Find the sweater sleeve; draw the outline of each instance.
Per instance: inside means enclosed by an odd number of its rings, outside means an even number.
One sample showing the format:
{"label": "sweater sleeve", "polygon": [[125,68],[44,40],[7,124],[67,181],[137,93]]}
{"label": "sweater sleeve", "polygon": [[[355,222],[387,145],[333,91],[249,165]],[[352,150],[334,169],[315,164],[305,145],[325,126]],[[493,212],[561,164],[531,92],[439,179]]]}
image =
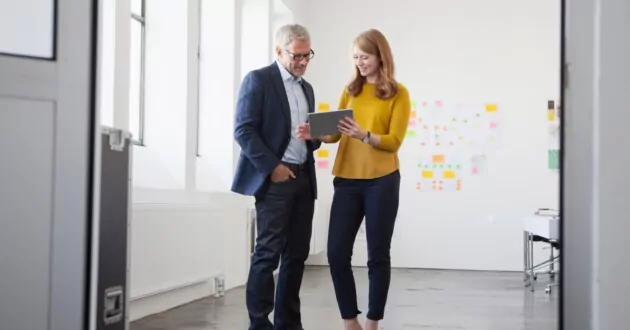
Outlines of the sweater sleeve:
{"label": "sweater sleeve", "polygon": [[391,119],[388,134],[381,135],[381,140],[378,149],[391,152],[397,152],[402,144],[408,127],[411,110],[411,104],[409,92],[404,86],[399,85],[399,91],[395,97]]}
{"label": "sweater sleeve", "polygon": [[[341,95],[339,100],[337,109],[345,109],[347,106],[347,98],[348,100],[346,88],[345,86],[344,88]],[[327,142],[330,143],[336,143],[340,140],[341,136],[341,134],[336,134],[331,136],[331,141]]]}

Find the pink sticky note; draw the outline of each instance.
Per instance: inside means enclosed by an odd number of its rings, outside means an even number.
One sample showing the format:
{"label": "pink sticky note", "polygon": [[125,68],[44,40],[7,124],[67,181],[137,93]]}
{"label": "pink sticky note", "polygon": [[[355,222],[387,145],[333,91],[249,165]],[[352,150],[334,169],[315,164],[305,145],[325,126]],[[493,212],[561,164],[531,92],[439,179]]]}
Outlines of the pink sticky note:
{"label": "pink sticky note", "polygon": [[329,164],[328,160],[317,160],[316,164],[317,168],[324,169],[324,168],[328,168]]}
{"label": "pink sticky note", "polygon": [[498,125],[497,122],[490,122],[490,125],[489,125],[491,129],[496,129]]}
{"label": "pink sticky note", "polygon": [[479,172],[478,166],[477,168],[476,166],[472,168],[472,174],[478,174]]}

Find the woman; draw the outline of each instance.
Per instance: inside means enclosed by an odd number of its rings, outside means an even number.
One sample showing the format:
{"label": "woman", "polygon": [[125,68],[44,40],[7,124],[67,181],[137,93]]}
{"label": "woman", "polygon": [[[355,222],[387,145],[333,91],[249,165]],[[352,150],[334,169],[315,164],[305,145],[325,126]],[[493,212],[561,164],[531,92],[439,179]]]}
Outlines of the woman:
{"label": "woman", "polygon": [[351,257],[356,236],[364,217],[366,222],[366,236],[368,248],[369,286],[369,307],[365,329],[374,330],[378,328],[378,323],[383,317],[389,289],[391,268],[390,257],[391,240],[398,211],[400,180],[398,152],[407,130],[411,110],[409,91],[395,80],[393,56],[388,42],[380,31],[373,29],[360,34],[354,42],[355,77],[344,90],[340,98],[339,109],[350,108],[354,110],[354,119],[347,118],[339,123],[340,135],[320,138],[327,143],[339,142],[333,173],[334,195],[332,204],[328,237],[328,259],[340,312],[348,330],[362,329],[357,318],[360,313],[357,304],[355,283],[351,267]]}

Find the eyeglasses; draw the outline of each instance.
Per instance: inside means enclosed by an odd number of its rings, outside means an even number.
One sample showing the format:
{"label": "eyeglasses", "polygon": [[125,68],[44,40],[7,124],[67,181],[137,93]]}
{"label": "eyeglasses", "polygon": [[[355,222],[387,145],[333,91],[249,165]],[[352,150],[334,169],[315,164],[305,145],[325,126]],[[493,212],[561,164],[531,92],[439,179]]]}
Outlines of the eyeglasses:
{"label": "eyeglasses", "polygon": [[312,48],[308,54],[303,54],[291,53],[291,52],[287,50],[283,50],[295,61],[301,61],[304,59],[311,60],[314,56],[314,50],[313,52]]}

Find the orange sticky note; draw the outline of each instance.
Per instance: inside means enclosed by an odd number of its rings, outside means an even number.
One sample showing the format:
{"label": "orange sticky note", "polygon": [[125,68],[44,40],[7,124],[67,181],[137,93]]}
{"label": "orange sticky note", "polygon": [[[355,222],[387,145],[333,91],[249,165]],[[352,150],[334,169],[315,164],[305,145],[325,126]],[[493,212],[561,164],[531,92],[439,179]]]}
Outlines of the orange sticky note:
{"label": "orange sticky note", "polygon": [[318,106],[318,111],[322,112],[329,111],[330,111],[330,104],[326,103],[319,103]]}
{"label": "orange sticky note", "polygon": [[416,118],[417,114],[416,115],[416,111],[411,111],[410,114],[410,118]]}
{"label": "orange sticky note", "polygon": [[440,164],[445,162],[445,158],[444,155],[433,155],[433,163]]}
{"label": "orange sticky note", "polygon": [[321,149],[317,150],[317,157],[321,158],[325,158],[329,157],[329,150],[325,149]]}
{"label": "orange sticky note", "polygon": [[433,178],[433,171],[422,171],[422,178],[425,179],[429,179]]}
{"label": "orange sticky note", "polygon": [[496,104],[486,104],[485,108],[486,112],[497,112],[498,110],[498,105]]}
{"label": "orange sticky note", "polygon": [[452,171],[448,170],[450,171],[444,171],[443,174],[443,178],[448,179],[454,179],[456,175],[455,172],[456,171]]}

